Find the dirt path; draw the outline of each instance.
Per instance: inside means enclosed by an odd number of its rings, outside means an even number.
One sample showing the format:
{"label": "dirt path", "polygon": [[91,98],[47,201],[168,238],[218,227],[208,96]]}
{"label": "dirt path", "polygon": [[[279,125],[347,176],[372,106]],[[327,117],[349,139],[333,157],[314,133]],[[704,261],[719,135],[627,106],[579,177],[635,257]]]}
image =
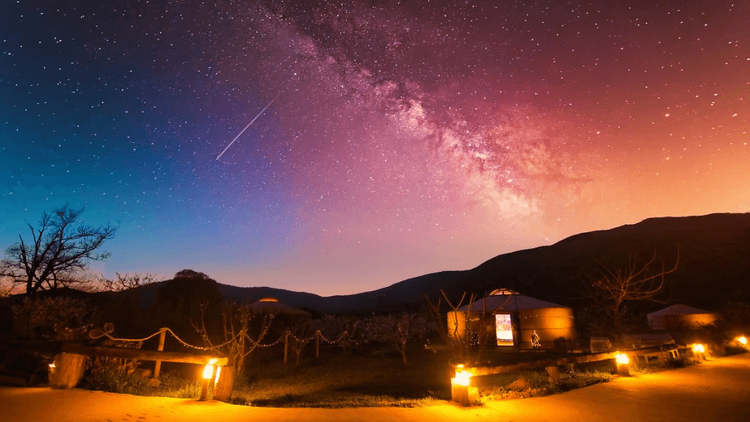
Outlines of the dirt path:
{"label": "dirt path", "polygon": [[192,400],[132,396],[82,390],[51,390],[47,388],[28,388],[0,387],[0,421],[17,422],[37,421],[50,422],[128,421],[169,422],[309,421],[326,422],[367,421],[487,421],[539,421],[574,422],[607,420],[626,421],[750,421],[750,354],[746,354],[710,361],[693,367],[619,379],[612,382],[553,396],[522,400],[511,400],[491,403],[482,407],[462,408],[448,403],[440,405],[414,409],[386,408],[330,409],[266,408],[235,406],[217,402],[199,402]]}

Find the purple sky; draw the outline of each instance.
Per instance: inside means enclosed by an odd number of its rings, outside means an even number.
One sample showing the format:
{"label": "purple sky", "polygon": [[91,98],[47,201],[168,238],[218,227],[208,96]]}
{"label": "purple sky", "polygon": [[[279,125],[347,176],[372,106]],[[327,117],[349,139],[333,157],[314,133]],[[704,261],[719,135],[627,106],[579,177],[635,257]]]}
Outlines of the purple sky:
{"label": "purple sky", "polygon": [[[142,272],[168,277],[185,267],[206,273],[220,282],[242,286],[269,286],[329,295],[363,292],[429,272],[471,268],[500,253],[549,244],[576,233],[634,223],[648,217],[750,211],[750,107],[750,8],[743,2],[583,2],[415,1],[261,2],[95,2],[69,0],[6,2],[0,9],[0,248],[10,246],[44,212],[67,203],[87,207],[82,219],[89,223],[119,223],[119,234],[104,247],[113,257],[92,269],[105,274]],[[239,132],[277,95],[267,110],[217,159]]]}

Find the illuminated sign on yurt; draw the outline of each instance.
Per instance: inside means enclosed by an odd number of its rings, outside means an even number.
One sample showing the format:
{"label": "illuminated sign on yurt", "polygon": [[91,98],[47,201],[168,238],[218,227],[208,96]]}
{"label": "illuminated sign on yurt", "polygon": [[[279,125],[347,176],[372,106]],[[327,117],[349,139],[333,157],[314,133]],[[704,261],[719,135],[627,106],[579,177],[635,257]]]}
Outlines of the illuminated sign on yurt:
{"label": "illuminated sign on yurt", "polygon": [[499,346],[514,346],[513,332],[510,314],[495,314],[495,320],[497,344]]}

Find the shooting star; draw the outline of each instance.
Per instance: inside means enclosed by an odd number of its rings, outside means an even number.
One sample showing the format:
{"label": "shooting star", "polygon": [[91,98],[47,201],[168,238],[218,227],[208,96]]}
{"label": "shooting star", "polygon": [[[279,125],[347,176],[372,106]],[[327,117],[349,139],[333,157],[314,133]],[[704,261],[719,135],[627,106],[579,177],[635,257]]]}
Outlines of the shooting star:
{"label": "shooting star", "polygon": [[280,93],[275,97],[255,116],[245,127],[227,146],[216,158],[217,162],[224,154],[235,142],[254,122],[260,117],[273,102],[277,99]]}

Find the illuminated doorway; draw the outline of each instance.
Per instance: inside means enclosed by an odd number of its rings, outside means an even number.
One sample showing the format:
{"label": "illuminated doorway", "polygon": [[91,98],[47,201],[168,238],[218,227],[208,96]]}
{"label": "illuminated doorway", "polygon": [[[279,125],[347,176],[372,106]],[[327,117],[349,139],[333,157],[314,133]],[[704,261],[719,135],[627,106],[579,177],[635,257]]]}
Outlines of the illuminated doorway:
{"label": "illuminated doorway", "polygon": [[512,323],[510,314],[495,314],[497,346],[514,346],[514,339]]}

